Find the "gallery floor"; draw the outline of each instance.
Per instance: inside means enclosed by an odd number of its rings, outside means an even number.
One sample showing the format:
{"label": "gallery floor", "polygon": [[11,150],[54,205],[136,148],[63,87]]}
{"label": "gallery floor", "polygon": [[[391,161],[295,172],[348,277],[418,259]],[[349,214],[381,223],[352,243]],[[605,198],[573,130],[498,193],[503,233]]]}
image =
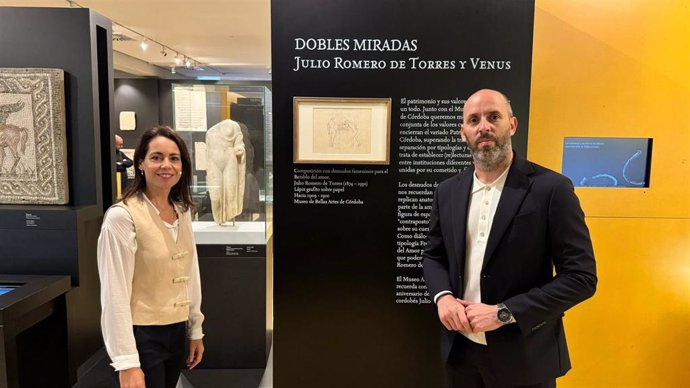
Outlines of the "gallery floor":
{"label": "gallery floor", "polygon": [[[213,369],[184,371],[176,388],[273,388],[273,353],[271,347],[266,369]],[[80,371],[81,375],[77,383],[71,388],[115,388],[112,372],[107,355],[103,349],[90,359]]]}

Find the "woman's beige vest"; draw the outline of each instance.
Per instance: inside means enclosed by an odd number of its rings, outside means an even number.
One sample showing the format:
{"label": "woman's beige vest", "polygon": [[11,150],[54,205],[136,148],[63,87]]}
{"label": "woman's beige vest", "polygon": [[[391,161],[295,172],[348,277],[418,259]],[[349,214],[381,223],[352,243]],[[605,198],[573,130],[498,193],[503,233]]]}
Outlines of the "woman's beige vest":
{"label": "woman's beige vest", "polygon": [[179,219],[179,228],[177,241],[174,240],[153,206],[143,199],[134,197],[127,200],[127,205],[121,202],[115,205],[126,209],[133,218],[136,236],[137,248],[135,255],[135,262],[130,305],[134,325],[165,325],[189,320],[189,302],[187,290],[187,282],[189,278],[193,245],[191,224],[182,214]]}

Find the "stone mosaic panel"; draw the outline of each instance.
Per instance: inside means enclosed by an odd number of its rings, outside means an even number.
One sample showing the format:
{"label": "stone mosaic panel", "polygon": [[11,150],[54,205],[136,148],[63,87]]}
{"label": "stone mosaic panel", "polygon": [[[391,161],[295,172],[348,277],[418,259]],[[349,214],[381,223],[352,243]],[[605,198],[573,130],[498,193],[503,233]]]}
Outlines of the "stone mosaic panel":
{"label": "stone mosaic panel", "polygon": [[34,68],[0,68],[0,204],[65,204],[69,203],[66,141],[64,82],[64,72],[60,69]]}

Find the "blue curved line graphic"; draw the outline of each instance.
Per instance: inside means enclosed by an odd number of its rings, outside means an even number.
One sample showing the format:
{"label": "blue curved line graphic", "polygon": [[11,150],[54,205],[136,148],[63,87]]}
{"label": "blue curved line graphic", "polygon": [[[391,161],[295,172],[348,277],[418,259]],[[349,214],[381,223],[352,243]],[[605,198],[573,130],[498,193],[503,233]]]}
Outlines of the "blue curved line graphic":
{"label": "blue curved line graphic", "polygon": [[[612,181],[612,186],[618,186],[618,180],[613,176],[609,174],[607,174],[601,173],[603,174],[599,174],[595,175],[588,179],[587,177],[583,177],[580,182],[580,186],[587,186],[587,183],[592,180],[604,178]],[[591,184],[588,186],[596,186],[592,184]]]}
{"label": "blue curved line graphic", "polygon": [[626,162],[623,167],[622,174],[625,181],[632,185],[639,186],[643,186],[646,182],[634,181],[628,178],[626,172],[631,162],[642,154],[642,150],[637,150]]}

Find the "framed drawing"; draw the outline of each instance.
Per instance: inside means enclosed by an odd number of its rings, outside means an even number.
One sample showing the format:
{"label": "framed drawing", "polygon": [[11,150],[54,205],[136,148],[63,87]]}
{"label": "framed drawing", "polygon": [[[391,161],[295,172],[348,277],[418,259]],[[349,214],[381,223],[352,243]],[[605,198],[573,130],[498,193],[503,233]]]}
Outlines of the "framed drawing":
{"label": "framed drawing", "polygon": [[133,111],[121,111],[119,115],[120,125],[120,130],[125,131],[134,131],[136,128],[136,113]]}
{"label": "framed drawing", "polygon": [[376,164],[385,165],[389,164],[391,98],[336,98],[294,97],[294,163],[366,164]]}
{"label": "framed drawing", "polygon": [[69,202],[65,112],[64,73],[62,69],[34,68],[0,68],[0,204],[65,204]]}

